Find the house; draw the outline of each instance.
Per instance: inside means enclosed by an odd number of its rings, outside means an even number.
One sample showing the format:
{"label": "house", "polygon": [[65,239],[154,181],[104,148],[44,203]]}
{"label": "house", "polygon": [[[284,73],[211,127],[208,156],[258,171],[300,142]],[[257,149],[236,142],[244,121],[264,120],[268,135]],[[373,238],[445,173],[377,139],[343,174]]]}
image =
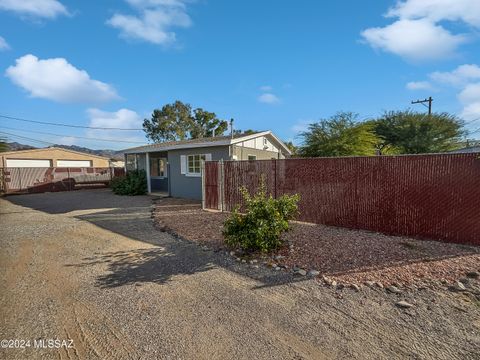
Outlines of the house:
{"label": "house", "polygon": [[61,148],[53,147],[47,148],[22,150],[5,152],[0,153],[0,167],[4,168],[11,167],[29,167],[36,168],[40,167],[44,168],[53,167],[93,167],[97,168],[110,167],[110,161],[108,158]]}
{"label": "house", "polygon": [[142,169],[146,171],[149,192],[164,192],[174,197],[197,199],[201,199],[202,194],[201,183],[201,162],[213,160],[252,160],[281,159],[287,157],[291,154],[287,146],[276,136],[270,131],[265,131],[252,134],[236,134],[232,136],[223,136],[153,144],[124,150],[127,170]]}
{"label": "house", "polygon": [[478,146],[472,146],[463,148],[450,151],[450,153],[480,153],[480,145],[476,145]]}

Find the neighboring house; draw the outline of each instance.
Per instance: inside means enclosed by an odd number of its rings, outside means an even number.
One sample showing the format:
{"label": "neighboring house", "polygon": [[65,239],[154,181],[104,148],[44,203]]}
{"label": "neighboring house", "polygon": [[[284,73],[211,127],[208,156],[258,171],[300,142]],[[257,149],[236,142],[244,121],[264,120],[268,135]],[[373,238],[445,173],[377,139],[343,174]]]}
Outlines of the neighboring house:
{"label": "neighboring house", "polygon": [[146,170],[149,192],[165,192],[174,197],[201,199],[202,194],[201,183],[201,161],[220,160],[253,160],[280,159],[290,156],[290,151],[286,145],[269,130],[248,135],[242,134],[237,134],[233,136],[226,136],[160,143],[124,150],[127,170],[140,169]]}
{"label": "neighboring house", "polygon": [[474,153],[479,152],[480,154],[480,145],[476,146],[475,146],[458,149],[449,152],[452,153]]}
{"label": "neighboring house", "polygon": [[108,158],[61,148],[51,147],[50,148],[32,149],[15,151],[3,152],[0,153],[0,167],[57,167],[95,167],[99,168],[106,167],[110,167],[110,161]]}

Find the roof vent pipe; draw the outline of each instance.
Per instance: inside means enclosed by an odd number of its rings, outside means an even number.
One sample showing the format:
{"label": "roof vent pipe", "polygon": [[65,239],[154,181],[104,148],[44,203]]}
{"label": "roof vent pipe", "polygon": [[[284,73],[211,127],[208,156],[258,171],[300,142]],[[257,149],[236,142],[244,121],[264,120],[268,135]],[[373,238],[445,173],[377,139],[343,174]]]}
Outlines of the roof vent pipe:
{"label": "roof vent pipe", "polygon": [[232,140],[234,136],[234,132],[233,125],[234,120],[232,117],[230,121],[231,135]]}

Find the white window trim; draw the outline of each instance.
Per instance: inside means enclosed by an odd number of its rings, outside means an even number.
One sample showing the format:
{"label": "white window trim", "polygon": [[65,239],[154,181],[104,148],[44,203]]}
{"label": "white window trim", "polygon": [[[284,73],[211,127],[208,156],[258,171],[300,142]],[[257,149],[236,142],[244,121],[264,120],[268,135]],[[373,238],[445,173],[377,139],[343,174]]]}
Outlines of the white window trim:
{"label": "white window trim", "polygon": [[[189,157],[194,156],[203,156],[205,157],[205,161],[211,161],[211,154],[190,154],[186,155],[182,155],[185,157],[185,176],[190,177],[201,177],[201,170],[200,168],[200,172],[196,173],[197,172],[189,172],[189,166],[188,161],[189,163]],[[199,160],[202,161],[202,159]]]}

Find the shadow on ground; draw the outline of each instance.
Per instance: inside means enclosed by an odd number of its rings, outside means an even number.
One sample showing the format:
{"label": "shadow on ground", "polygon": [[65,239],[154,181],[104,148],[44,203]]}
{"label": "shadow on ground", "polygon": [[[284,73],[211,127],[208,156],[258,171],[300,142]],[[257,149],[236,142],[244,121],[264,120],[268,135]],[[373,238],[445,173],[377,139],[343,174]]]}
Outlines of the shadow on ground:
{"label": "shadow on ground", "polygon": [[94,254],[74,264],[66,265],[72,267],[87,267],[99,264],[106,264],[108,272],[97,279],[97,286],[105,288],[145,282],[164,284],[177,275],[189,275],[222,267],[261,282],[258,287],[273,286],[301,280],[283,272],[275,272],[261,267],[257,269],[244,264],[238,263],[224,252],[205,249],[193,243],[176,238],[155,228],[151,216],[153,198],[149,196],[126,197],[114,195],[107,189],[89,190],[9,196],[6,199],[14,204],[51,214],[71,217],[83,220],[102,228],[132,239],[154,245],[152,248],[143,248],[127,251]]}

